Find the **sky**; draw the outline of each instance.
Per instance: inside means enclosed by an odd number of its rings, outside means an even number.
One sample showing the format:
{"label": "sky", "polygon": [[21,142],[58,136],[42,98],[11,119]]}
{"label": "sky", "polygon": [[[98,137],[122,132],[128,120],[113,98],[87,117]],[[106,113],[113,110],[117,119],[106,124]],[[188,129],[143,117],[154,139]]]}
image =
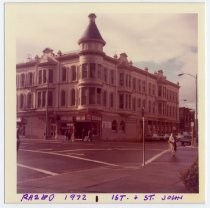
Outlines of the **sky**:
{"label": "sky", "polygon": [[128,55],[128,60],[132,61],[134,65],[143,69],[148,66],[149,72],[153,73],[161,68],[168,80],[175,83],[179,82],[181,87],[180,90],[180,106],[195,108],[195,79],[187,75],[180,77],[176,76],[181,73],[186,73],[194,75],[197,73],[198,63],[198,31],[197,14],[191,13],[128,13],[109,13],[103,12],[103,10],[97,11],[77,12],[70,7],[62,10],[57,10],[51,7],[35,8],[33,10],[19,9],[17,13],[16,24],[16,63],[25,62],[28,56],[33,58],[37,55],[41,56],[43,50],[47,47],[52,48],[56,54],[59,49],[63,52],[73,51],[79,49],[78,42],[89,22],[88,13],[95,13],[97,17],[96,22],[98,28],[103,38],[106,42],[104,49],[105,53],[110,56],[118,55],[124,52]]}

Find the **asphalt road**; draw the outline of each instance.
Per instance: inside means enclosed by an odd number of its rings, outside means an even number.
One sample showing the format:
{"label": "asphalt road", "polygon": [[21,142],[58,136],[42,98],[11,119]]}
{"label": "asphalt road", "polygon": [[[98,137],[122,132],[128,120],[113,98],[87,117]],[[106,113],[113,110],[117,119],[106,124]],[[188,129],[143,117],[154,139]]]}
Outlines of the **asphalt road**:
{"label": "asphalt road", "polygon": [[[77,141],[73,143],[61,142],[35,142],[26,140],[21,142],[20,148],[17,154],[17,192],[19,193],[34,192],[32,193],[51,192],[59,193],[68,192],[110,192],[123,190],[121,189],[123,184],[128,184],[122,187],[126,191],[126,186],[129,192],[142,190],[135,187],[135,182],[131,176],[141,169],[142,161],[142,143],[114,142],[83,142]],[[159,158],[159,163],[171,163],[171,157],[167,151],[168,147],[167,142],[147,142],[146,147],[145,157],[146,167],[157,162]],[[182,147],[182,156],[176,157],[177,164],[182,164],[190,163],[193,157],[195,157],[196,151],[192,151],[191,153]],[[159,167],[155,169],[156,173],[160,173]],[[127,178],[125,183],[123,183],[123,178]],[[132,187],[128,185],[134,183]],[[183,158],[186,158],[183,162]]]}

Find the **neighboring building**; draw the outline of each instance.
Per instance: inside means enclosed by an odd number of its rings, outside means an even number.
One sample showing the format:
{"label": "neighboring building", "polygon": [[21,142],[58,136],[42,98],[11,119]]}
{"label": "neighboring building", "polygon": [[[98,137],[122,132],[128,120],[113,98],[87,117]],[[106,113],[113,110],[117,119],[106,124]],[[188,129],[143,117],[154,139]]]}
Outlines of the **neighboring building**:
{"label": "neighboring building", "polygon": [[191,122],[195,123],[195,111],[192,110],[192,109],[184,107],[180,107],[179,110],[179,131],[182,132],[190,132],[192,131]]}
{"label": "neighboring building", "polygon": [[126,139],[139,140],[142,134],[142,117],[141,113],[143,106],[145,109],[146,135],[150,135],[154,133],[168,133],[177,129],[179,118],[179,102],[179,85],[168,81],[161,70],[153,74],[149,73],[147,68],[143,70],[132,65],[132,62],[127,60],[127,56],[124,52],[118,56],[110,57],[103,52],[103,48],[106,43],[103,39],[95,23],[96,14],[89,14],[90,22],[83,36],[79,39],[78,43],[80,48],[77,52],[65,53],[59,52],[55,55],[52,49],[46,48],[43,52],[42,57],[38,57],[25,63],[16,64],[17,72],[17,118],[22,134],[30,138],[44,138],[46,133],[51,137],[59,138],[59,136],[64,134],[65,130],[74,124],[76,137],[81,138],[84,131],[87,133],[88,129],[92,128],[95,136],[102,140],[117,139],[128,140]]}

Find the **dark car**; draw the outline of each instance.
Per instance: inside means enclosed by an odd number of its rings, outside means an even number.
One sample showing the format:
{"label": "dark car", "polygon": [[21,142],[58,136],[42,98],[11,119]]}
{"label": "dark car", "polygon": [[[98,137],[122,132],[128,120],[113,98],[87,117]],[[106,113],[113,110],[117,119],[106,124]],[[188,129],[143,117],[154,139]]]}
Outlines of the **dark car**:
{"label": "dark car", "polygon": [[188,135],[185,135],[179,139],[180,142],[182,146],[187,145],[191,145],[192,140],[192,136]]}

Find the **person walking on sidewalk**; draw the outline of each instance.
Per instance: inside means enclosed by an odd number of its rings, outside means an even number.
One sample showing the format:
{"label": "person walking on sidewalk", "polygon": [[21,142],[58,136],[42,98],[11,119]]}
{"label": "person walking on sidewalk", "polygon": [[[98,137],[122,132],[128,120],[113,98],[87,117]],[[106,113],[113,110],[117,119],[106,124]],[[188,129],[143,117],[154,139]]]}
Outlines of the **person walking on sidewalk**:
{"label": "person walking on sidewalk", "polygon": [[175,156],[176,146],[176,142],[174,138],[172,132],[171,134],[168,141],[169,147],[169,151],[171,152],[172,156]]}

